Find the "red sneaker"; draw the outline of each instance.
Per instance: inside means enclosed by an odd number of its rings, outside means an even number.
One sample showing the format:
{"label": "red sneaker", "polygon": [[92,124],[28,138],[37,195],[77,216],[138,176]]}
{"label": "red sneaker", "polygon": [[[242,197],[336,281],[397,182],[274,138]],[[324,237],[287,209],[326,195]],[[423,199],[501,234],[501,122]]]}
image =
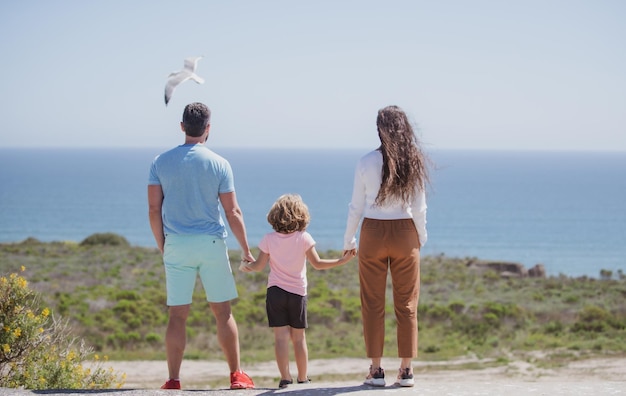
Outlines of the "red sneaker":
{"label": "red sneaker", "polygon": [[176,389],[180,390],[181,389],[181,385],[180,380],[174,379],[169,379],[165,384],[161,386],[161,389]]}
{"label": "red sneaker", "polygon": [[231,384],[230,389],[254,389],[254,384],[251,378],[247,374],[242,371],[238,371],[230,374]]}

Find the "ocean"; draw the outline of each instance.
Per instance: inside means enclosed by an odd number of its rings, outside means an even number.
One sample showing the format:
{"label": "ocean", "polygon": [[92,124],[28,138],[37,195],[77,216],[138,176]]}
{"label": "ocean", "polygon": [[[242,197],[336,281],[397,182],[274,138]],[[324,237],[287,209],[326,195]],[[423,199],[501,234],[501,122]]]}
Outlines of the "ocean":
{"label": "ocean", "polygon": [[[440,150],[429,153],[435,165],[428,193],[428,241],[422,251],[422,255],[440,255],[518,262],[530,267],[538,263],[544,264],[549,275],[587,276],[598,277],[600,270],[626,271],[626,153],[602,152],[560,152],[464,151]],[[96,232],[112,232],[125,236],[132,245],[155,247],[148,223],[146,189],[149,166],[154,156],[166,149],[50,149],[0,148],[0,242],[19,242],[31,236],[43,241],[81,240]],[[229,160],[234,170],[237,198],[243,211],[251,246],[256,246],[262,236],[271,230],[265,219],[267,211],[276,198],[283,193],[299,193],[310,208],[312,220],[308,230],[317,242],[318,251],[341,249],[355,163],[368,150],[331,150],[243,149],[225,148],[214,150]],[[228,239],[229,248],[239,248],[233,236]]]}

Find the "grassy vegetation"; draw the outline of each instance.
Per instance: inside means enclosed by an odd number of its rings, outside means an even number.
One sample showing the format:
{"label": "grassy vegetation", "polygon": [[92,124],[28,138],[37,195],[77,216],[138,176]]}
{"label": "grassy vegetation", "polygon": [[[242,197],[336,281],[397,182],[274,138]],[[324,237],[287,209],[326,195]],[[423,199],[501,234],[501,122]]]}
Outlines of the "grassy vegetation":
{"label": "grassy vegetation", "polygon": [[[511,352],[542,350],[551,353],[558,361],[583,354],[623,354],[626,350],[626,276],[603,271],[598,278],[561,276],[544,278],[502,278],[493,271],[480,272],[466,268],[470,258],[423,257],[419,316],[420,360],[443,360],[469,354],[505,361]],[[83,339],[99,353],[108,355],[111,360],[128,359],[165,359],[163,340],[166,324],[165,287],[161,257],[156,249],[129,246],[120,236],[100,233],[80,243],[66,242],[42,243],[33,239],[11,244],[0,244],[0,275],[18,271],[23,266],[31,288],[41,293],[43,301],[58,316],[68,319],[75,335]],[[357,262],[353,260],[344,266],[326,271],[309,270],[309,327],[307,334],[310,358],[364,357],[361,326]],[[231,260],[240,296],[233,304],[233,311],[239,326],[242,360],[247,362],[273,360],[273,335],[266,323],[265,304],[266,273],[245,274],[236,270],[239,262],[239,252],[231,252]],[[215,323],[205,303],[203,290],[197,285],[189,321],[187,359],[223,359],[215,334]],[[386,355],[395,357],[395,328],[389,288],[387,319]],[[340,253],[329,251],[321,256],[334,257]]]}
{"label": "grassy vegetation", "polygon": [[[98,354],[92,355],[91,349],[73,336],[66,325],[67,321],[56,320],[48,308],[41,305],[38,294],[28,287],[28,281],[16,271],[6,276],[0,276],[0,388],[53,389],[99,389],[124,386],[125,374],[118,375],[112,368],[107,369],[102,366],[102,361]],[[92,359],[91,367],[87,367],[82,364],[88,359]],[[21,267],[19,272],[24,272],[26,267]]]}

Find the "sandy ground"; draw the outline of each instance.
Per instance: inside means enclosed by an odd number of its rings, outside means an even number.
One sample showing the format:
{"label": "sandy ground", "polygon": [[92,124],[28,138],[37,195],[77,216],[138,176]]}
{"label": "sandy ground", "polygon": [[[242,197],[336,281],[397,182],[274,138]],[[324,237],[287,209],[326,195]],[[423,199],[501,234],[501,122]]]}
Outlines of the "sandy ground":
{"label": "sandy ground", "polygon": [[[482,360],[470,358],[437,363],[414,361],[416,383],[414,388],[402,388],[393,385],[399,359],[383,359],[383,365],[386,369],[387,386],[383,388],[374,388],[361,384],[370,362],[365,359],[310,360],[309,375],[313,382],[306,385],[292,385],[282,390],[276,389],[278,374],[274,361],[243,366],[255,381],[258,386],[253,390],[228,391],[228,368],[224,361],[183,361],[181,378],[183,391],[168,391],[158,389],[167,375],[167,367],[164,361],[107,362],[104,367],[111,367],[119,373],[126,373],[126,383],[121,390],[35,391],[0,389],[0,396],[16,396],[84,394],[107,396],[148,396],[152,395],[171,396],[187,395],[192,396],[278,395],[295,396],[330,395],[378,396],[402,394],[471,396],[492,395],[516,396],[529,395],[626,395],[626,357],[609,357],[575,360],[554,368],[546,368],[530,355],[520,359],[511,359],[506,365],[487,359]],[[292,375],[296,374],[296,368],[292,366]]]}
{"label": "sandy ground", "polygon": [[[443,362],[425,362],[415,361],[413,365],[417,382],[424,381],[447,381],[462,382],[508,380],[515,380],[531,382],[583,382],[624,381],[626,386],[626,357],[612,358],[602,358],[584,359],[570,362],[561,367],[553,368],[542,368],[540,364],[533,363],[531,358],[527,360],[513,360],[506,364],[500,364],[488,359],[482,360],[469,358]],[[309,361],[309,375],[314,382],[325,382],[353,380],[355,384],[360,384],[366,374],[370,362],[365,359],[323,359]],[[130,362],[108,362],[105,366],[111,366],[117,371],[127,374],[125,388],[158,388],[167,377],[167,366],[165,361],[132,361]],[[224,361],[198,361],[184,360],[181,370],[181,381],[186,388],[207,389],[207,382],[228,384],[228,367]],[[280,378],[274,361],[249,365],[241,367],[258,383],[270,386]],[[386,368],[387,382],[394,383],[399,359],[386,358],[382,365]],[[292,375],[297,375],[296,366],[292,364]]]}

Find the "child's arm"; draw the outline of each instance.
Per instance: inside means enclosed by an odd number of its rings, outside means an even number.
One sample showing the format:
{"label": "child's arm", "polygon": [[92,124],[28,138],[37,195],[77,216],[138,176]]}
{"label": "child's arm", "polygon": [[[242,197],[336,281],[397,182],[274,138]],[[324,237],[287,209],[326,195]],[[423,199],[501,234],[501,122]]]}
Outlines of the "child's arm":
{"label": "child's arm", "polygon": [[355,256],[355,253],[352,251],[345,251],[343,257],[336,259],[321,259],[318,254],[314,245],[306,253],[306,257],[313,267],[318,270],[323,270],[331,268],[345,264]]}
{"label": "child's arm", "polygon": [[254,262],[243,262],[241,266],[239,267],[240,271],[245,272],[250,272],[254,271],[259,272],[263,270],[269,260],[269,254],[259,250],[259,254],[257,258]]}

